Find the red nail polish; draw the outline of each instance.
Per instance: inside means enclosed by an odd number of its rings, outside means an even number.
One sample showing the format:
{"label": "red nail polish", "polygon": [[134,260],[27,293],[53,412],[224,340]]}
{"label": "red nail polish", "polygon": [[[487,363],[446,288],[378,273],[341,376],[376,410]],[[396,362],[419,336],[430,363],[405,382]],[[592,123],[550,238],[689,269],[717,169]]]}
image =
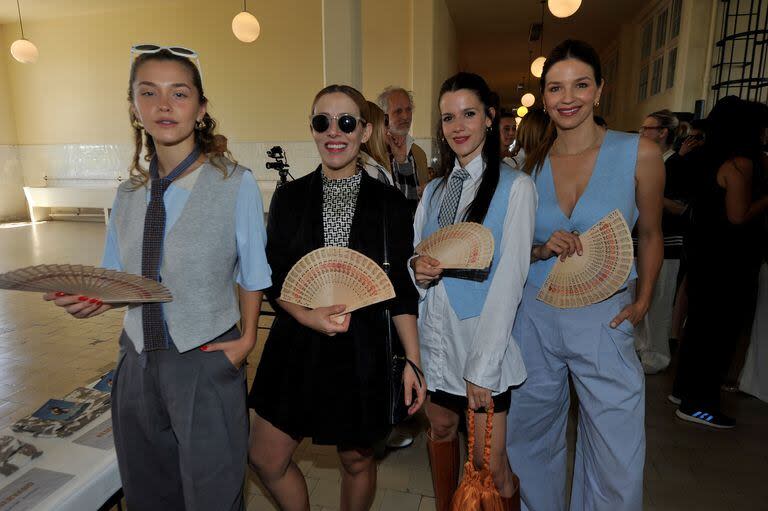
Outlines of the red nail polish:
{"label": "red nail polish", "polygon": [[206,351],[208,350],[208,346],[206,345],[202,346],[200,348],[201,351]]}
{"label": "red nail polish", "polygon": [[84,296],[79,296],[78,299],[80,301],[88,301],[88,298]]}
{"label": "red nail polish", "polygon": [[89,300],[89,303],[96,304],[94,303],[98,303],[99,300],[94,298],[93,298]]}
{"label": "red nail polish", "polygon": [[55,295],[57,297],[62,297],[66,295],[66,293],[62,292],[58,291],[60,292],[56,292]]}
{"label": "red nail polish", "polygon": [[99,301],[98,299],[97,304],[99,306],[103,305],[103,303],[100,299]]}

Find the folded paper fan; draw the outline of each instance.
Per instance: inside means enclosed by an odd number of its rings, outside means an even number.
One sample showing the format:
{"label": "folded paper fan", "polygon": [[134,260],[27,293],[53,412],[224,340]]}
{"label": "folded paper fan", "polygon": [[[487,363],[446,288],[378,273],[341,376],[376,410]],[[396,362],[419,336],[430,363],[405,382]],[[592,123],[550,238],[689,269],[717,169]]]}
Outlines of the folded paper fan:
{"label": "folded paper fan", "polygon": [[442,276],[479,281],[485,280],[489,274],[494,252],[494,239],[490,230],[480,224],[472,222],[464,222],[450,225],[440,229],[421,242],[415,250],[418,255],[427,255],[440,261],[439,267],[443,269]]}
{"label": "folded paper fan", "polygon": [[342,304],[347,307],[342,315],[367,306],[394,298],[395,292],[391,282],[383,270],[375,261],[356,251],[342,247],[324,247],[313,251],[305,255],[292,267],[285,280],[281,292],[281,300],[314,309],[320,307]]}
{"label": "folded paper fan", "polygon": [[610,297],[625,285],[630,272],[634,255],[630,230],[624,218],[619,210],[614,210],[580,236],[584,255],[574,255],[563,261],[558,259],[537,295],[537,299],[559,308],[576,308],[600,302]]}
{"label": "folded paper fan", "polygon": [[159,283],[141,276],[107,269],[90,266],[63,264],[65,265],[40,265],[23,268],[0,274],[0,289],[40,292],[63,292],[68,294],[85,296],[98,299],[105,303],[134,303],[167,302],[173,300],[169,290]]}

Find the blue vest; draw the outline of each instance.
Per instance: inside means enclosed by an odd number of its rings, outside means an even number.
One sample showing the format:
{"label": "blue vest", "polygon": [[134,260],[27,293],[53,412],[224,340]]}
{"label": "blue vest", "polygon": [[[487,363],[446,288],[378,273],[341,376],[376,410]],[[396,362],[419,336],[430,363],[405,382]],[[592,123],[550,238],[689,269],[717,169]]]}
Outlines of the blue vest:
{"label": "blue vest", "polygon": [[[498,265],[499,253],[511,187],[514,182],[522,173],[502,163],[500,170],[500,177],[483,224],[493,233],[495,248],[489,276],[486,280],[479,282],[449,277],[444,277],[442,281],[447,293],[451,306],[460,320],[478,316],[481,314],[489,288]],[[422,239],[426,238],[439,229],[438,218],[441,200],[431,200],[438,184],[445,180],[433,180],[426,187],[422,200],[426,210],[426,220],[422,232]]]}
{"label": "blue vest", "polygon": [[[607,130],[600,149],[590,181],[574,208],[570,218],[566,217],[559,205],[555,191],[550,160],[548,155],[540,172],[534,176],[538,194],[538,202],[534,235],[534,245],[544,244],[553,232],[559,230],[584,232],[613,210],[620,209],[631,231],[639,215],[636,205],[635,188],[635,177],[639,139],[639,135]],[[553,257],[547,260],[534,262],[530,267],[528,283],[541,288],[557,259]],[[637,278],[634,262],[628,280]]]}

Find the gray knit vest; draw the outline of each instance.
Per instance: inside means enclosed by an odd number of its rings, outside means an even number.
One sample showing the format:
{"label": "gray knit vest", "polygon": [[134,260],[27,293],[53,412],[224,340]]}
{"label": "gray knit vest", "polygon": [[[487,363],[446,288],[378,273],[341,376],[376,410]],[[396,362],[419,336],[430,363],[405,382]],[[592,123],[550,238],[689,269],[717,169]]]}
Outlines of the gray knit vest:
{"label": "gray knit vest", "polygon": [[[162,283],[173,294],[173,301],[163,304],[164,316],[171,339],[179,352],[189,351],[217,337],[232,327],[241,318],[234,288],[238,264],[235,225],[236,202],[244,168],[228,166],[228,179],[208,162],[199,169],[199,175],[179,218],[170,228],[164,241],[162,262],[160,272]],[[115,225],[123,271],[140,275],[144,224],[148,198],[146,187],[134,188],[131,182],[125,182],[118,187],[118,205],[111,218]],[[139,354],[144,346],[141,305],[131,305],[124,318],[124,329]]]}

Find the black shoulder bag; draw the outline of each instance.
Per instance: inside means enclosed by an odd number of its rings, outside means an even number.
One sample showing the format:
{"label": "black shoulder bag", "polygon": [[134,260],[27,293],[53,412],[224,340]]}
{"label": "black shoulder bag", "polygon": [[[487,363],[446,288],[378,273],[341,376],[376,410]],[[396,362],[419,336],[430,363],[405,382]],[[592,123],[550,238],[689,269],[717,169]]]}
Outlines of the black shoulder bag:
{"label": "black shoulder bag", "polygon": [[[423,373],[419,367],[405,356],[403,347],[392,321],[390,308],[386,306],[383,313],[386,326],[386,359],[389,367],[387,371],[389,396],[388,403],[388,417],[391,425],[396,425],[408,417],[408,408],[405,404],[404,397],[403,376],[406,363],[410,365],[416,375],[420,386],[423,385]],[[382,218],[384,245],[382,267],[389,278],[390,270],[387,221],[387,211],[385,202]]]}

